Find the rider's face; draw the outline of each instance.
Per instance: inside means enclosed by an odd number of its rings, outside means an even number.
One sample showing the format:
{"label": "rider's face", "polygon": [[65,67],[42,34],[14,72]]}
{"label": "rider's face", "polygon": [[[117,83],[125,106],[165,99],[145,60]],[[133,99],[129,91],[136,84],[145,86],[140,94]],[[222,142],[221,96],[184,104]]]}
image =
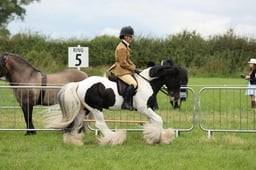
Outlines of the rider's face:
{"label": "rider's face", "polygon": [[124,37],[125,41],[128,41],[126,42],[131,43],[132,39],[132,36],[127,35],[125,36]]}

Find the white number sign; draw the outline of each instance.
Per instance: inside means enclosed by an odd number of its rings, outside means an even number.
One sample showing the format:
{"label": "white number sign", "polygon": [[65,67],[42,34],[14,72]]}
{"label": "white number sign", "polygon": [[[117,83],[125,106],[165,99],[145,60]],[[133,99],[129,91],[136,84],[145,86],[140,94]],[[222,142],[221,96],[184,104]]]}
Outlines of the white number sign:
{"label": "white number sign", "polygon": [[77,46],[79,47],[69,47],[68,50],[68,66],[71,67],[88,67],[89,65],[89,51],[88,47],[81,47]]}

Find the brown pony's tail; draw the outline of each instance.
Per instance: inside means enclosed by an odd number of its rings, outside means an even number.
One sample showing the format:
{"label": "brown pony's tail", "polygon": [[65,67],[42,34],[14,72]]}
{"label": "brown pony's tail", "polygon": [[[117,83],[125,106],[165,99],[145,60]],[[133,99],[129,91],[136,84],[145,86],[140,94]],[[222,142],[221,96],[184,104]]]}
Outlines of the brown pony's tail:
{"label": "brown pony's tail", "polygon": [[78,83],[76,82],[72,82],[63,86],[59,92],[58,91],[58,96],[57,96],[61,112],[51,113],[48,118],[48,122],[49,122],[47,126],[48,128],[61,129],[68,127],[74,120],[76,118],[80,111],[81,105],[79,98],[77,94],[77,89]]}

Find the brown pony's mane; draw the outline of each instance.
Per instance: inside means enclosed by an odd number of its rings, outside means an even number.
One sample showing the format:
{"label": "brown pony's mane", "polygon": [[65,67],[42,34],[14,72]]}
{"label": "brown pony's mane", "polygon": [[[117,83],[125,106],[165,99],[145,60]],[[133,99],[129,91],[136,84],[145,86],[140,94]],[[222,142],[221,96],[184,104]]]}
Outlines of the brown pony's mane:
{"label": "brown pony's mane", "polygon": [[25,64],[30,67],[35,71],[41,72],[40,71],[39,69],[38,71],[38,69],[34,67],[23,58],[19,55],[18,54],[10,53],[6,52],[6,53],[1,54],[0,58],[1,66],[4,66],[5,68],[5,62],[4,64],[3,57],[6,56],[10,56],[15,60],[20,63]]}

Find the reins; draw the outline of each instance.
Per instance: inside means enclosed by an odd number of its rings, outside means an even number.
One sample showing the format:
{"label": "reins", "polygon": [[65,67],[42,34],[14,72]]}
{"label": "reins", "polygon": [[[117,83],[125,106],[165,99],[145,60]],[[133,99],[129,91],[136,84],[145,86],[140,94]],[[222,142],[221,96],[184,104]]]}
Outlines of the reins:
{"label": "reins", "polygon": [[[138,75],[142,78],[148,82],[151,82],[149,80],[139,73],[135,73]],[[168,92],[166,92],[166,91],[162,86],[160,90],[160,91],[166,95],[168,96]]]}

